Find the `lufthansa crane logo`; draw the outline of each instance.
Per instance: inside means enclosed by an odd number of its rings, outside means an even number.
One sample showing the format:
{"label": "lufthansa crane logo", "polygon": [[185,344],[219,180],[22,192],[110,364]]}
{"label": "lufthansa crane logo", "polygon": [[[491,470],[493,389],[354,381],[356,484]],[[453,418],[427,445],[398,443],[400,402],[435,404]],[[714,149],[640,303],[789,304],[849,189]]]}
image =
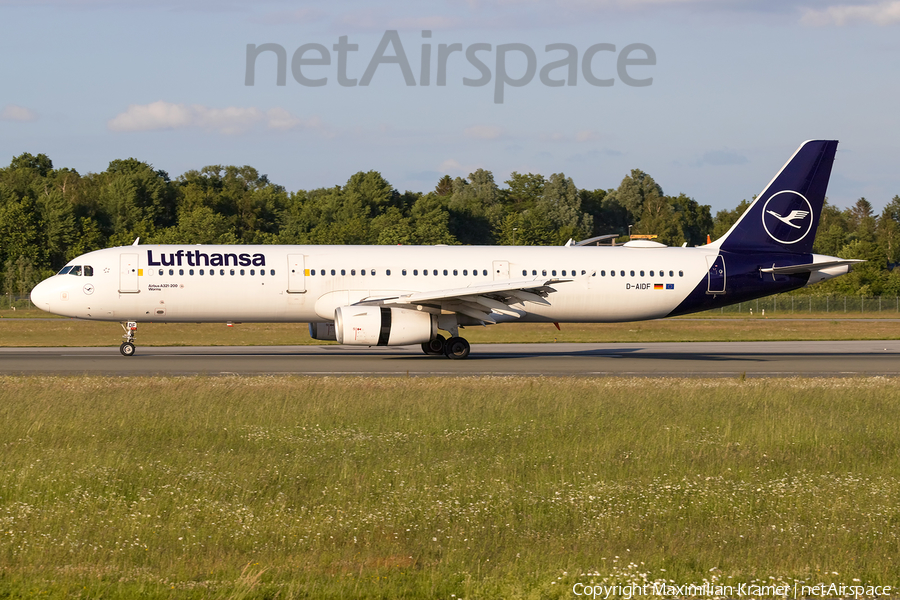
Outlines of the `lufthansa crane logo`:
{"label": "lufthansa crane logo", "polygon": [[790,190],[786,190],[773,194],[765,203],[762,213],[762,224],[767,234],[775,241],[784,244],[794,244],[805,238],[812,228],[812,208],[808,200],[798,192]]}

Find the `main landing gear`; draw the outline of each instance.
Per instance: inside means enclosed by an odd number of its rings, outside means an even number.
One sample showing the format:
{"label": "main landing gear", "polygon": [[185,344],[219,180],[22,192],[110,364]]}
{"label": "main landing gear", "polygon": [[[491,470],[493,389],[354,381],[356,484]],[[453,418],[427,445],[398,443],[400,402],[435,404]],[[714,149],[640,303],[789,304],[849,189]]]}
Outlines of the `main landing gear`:
{"label": "main landing gear", "polygon": [[123,336],[124,340],[120,346],[120,353],[124,356],[129,357],[134,355],[135,351],[134,339],[137,326],[137,322],[128,322],[121,325],[126,332]]}
{"label": "main landing gear", "polygon": [[442,354],[451,359],[464,359],[468,357],[470,353],[470,344],[463,338],[456,336],[446,339],[439,334],[435,339],[422,344],[422,350],[426,355],[435,356]]}

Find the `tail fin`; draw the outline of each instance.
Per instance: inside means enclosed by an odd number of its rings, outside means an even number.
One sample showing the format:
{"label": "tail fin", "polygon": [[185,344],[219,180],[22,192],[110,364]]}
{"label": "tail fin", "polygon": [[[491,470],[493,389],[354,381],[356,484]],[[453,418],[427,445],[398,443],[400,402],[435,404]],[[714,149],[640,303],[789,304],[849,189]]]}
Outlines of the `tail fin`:
{"label": "tail fin", "polygon": [[737,252],[772,252],[811,253],[824,202],[838,141],[814,140],[803,144],[727,233],[711,245],[724,251]]}

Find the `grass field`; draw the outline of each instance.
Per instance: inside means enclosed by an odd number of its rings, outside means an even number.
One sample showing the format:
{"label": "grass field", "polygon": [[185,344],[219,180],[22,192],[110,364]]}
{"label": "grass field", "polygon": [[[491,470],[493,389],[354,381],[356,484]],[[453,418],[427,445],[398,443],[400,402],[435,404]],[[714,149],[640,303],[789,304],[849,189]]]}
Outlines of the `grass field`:
{"label": "grass field", "polygon": [[900,392],[895,381],[880,378],[763,380],[479,378],[442,379],[314,378],[120,378],[0,377],[0,597],[87,598],[571,598],[574,583],[826,582],[900,585]]}
{"label": "grass field", "polygon": [[[824,313],[799,320],[788,312],[773,318],[723,316],[711,311],[701,319],[678,318],[630,323],[604,324],[562,324],[559,331],[551,324],[524,324],[512,323],[486,327],[470,327],[461,332],[472,343],[608,342],[721,341],[835,340],[897,339],[900,335],[900,319],[885,318],[894,314],[865,313],[869,318],[861,321],[859,313]],[[237,324],[230,328],[222,324],[163,324],[145,323],[139,325],[136,343],[140,346],[234,345],[295,345],[328,343],[309,339],[307,324]],[[0,320],[0,346],[117,346],[123,333],[120,324],[59,318],[35,319],[31,313],[46,314],[38,311],[15,311],[15,316],[10,318],[11,311],[3,311]],[[24,313],[33,318],[20,318]]]}

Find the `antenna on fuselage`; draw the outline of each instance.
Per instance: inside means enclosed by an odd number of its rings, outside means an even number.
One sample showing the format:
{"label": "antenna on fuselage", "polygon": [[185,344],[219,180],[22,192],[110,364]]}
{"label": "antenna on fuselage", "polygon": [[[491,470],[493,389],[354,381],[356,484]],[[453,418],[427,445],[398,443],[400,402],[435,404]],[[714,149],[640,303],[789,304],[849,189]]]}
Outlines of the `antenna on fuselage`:
{"label": "antenna on fuselage", "polygon": [[140,237],[137,237],[133,243],[132,245],[135,246],[139,245],[139,243]]}

